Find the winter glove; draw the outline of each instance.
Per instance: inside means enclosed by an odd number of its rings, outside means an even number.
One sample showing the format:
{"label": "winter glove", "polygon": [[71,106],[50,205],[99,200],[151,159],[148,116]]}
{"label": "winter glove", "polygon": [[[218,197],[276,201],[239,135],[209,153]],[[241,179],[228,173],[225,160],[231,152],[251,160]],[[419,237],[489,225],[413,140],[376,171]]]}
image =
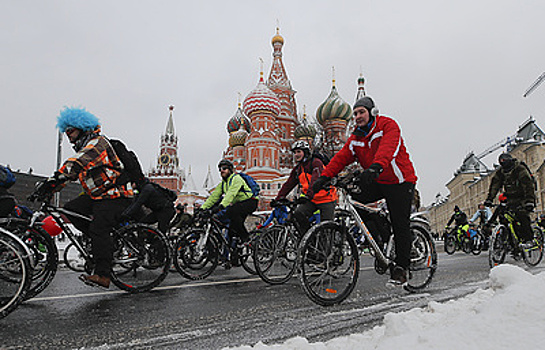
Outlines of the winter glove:
{"label": "winter glove", "polygon": [[281,202],[280,201],[282,200],[278,199],[273,199],[272,201],[271,199],[270,206],[273,208],[281,206]]}
{"label": "winter glove", "polygon": [[222,210],[226,208],[221,204],[218,205],[213,207],[211,211],[214,214],[216,214]]}
{"label": "winter glove", "polygon": [[381,165],[377,163],[374,163],[370,165],[368,169],[364,170],[360,176],[360,183],[365,186],[365,185],[369,185],[376,181],[383,169]]}
{"label": "winter glove", "polygon": [[313,184],[312,189],[314,193],[318,193],[320,190],[324,189],[326,185],[331,179],[330,177],[324,176],[320,176],[319,178],[315,180]]}
{"label": "winter glove", "polygon": [[535,207],[534,203],[532,202],[528,202],[526,203],[525,203],[523,207],[524,207],[525,210],[529,212],[533,212],[533,211]]}
{"label": "winter glove", "polygon": [[488,199],[486,199],[483,204],[484,204],[485,207],[492,207],[493,203],[492,204],[492,200]]}

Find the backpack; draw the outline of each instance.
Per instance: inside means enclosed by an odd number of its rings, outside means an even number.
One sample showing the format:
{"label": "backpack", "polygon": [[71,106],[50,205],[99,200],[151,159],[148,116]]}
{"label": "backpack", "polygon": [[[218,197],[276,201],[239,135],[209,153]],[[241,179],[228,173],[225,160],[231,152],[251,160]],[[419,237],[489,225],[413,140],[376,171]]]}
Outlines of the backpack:
{"label": "backpack", "polygon": [[134,152],[128,149],[122,141],[114,139],[110,139],[109,141],[116,154],[120,160],[123,166],[123,170],[120,176],[116,181],[116,184],[125,185],[129,182],[133,182],[138,183],[144,179],[144,175],[138,158]]}
{"label": "backpack", "polygon": [[253,177],[245,173],[239,171],[238,175],[239,175],[245,180],[246,184],[250,187],[252,194],[253,197],[257,197],[259,195],[260,191],[260,187]]}
{"label": "backpack", "polygon": [[327,166],[330,161],[330,157],[323,153],[316,150],[312,153],[312,157],[315,158],[317,158],[321,160],[325,167],[326,166]]}
{"label": "backpack", "polygon": [[177,196],[176,192],[170,189],[164,187],[159,184],[151,182],[152,185],[170,201],[172,202],[176,201],[178,196]]}
{"label": "backpack", "polygon": [[14,175],[9,168],[0,165],[0,187],[6,188],[6,189],[11,187],[16,181],[16,179]]}
{"label": "backpack", "polygon": [[520,160],[520,164],[524,166],[527,170],[530,175],[531,178],[534,185],[534,190],[537,190],[537,180],[536,180],[534,175],[527,164],[525,162],[521,161]]}

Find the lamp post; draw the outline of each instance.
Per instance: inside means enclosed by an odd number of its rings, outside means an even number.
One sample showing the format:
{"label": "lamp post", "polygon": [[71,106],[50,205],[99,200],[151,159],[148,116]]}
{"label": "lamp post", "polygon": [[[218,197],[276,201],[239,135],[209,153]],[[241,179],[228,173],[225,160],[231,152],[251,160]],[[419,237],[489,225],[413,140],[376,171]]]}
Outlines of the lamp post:
{"label": "lamp post", "polygon": [[[62,155],[62,149],[63,133],[59,130],[58,130],[57,151],[56,167],[55,170],[59,169],[61,165]],[[60,207],[60,192],[56,192],[54,196],[54,205],[58,207],[59,205]]]}

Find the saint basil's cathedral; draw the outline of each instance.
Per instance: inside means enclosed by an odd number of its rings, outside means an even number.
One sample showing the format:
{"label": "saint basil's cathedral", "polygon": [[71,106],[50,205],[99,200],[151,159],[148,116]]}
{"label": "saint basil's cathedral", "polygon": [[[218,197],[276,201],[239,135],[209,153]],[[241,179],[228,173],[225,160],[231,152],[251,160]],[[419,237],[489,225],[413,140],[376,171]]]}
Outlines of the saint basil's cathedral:
{"label": "saint basil's cathedral", "polygon": [[[291,144],[297,140],[306,140],[314,148],[331,157],[344,145],[351,129],[352,115],[351,105],[343,100],[338,93],[333,79],[330,95],[316,110],[316,123],[309,121],[305,113],[301,118],[298,117],[295,96],[296,91],[292,87],[282,60],[282,49],[285,41],[277,29],[276,35],[272,38],[273,54],[272,68],[266,81],[262,70],[256,87],[245,97],[243,104],[239,103],[236,112],[227,122],[228,146],[223,153],[223,158],[232,161],[237,172],[245,172],[253,177],[261,185],[260,200],[258,210],[265,210],[269,208],[269,203],[276,195],[294,166]],[[186,177],[180,168],[177,153],[177,137],[174,131],[171,106],[166,132],[161,137],[160,154],[155,168],[149,172],[150,179],[166,187],[176,190],[179,194],[178,202],[192,206],[196,199],[208,196],[209,191],[213,189],[219,180],[213,183],[210,167],[202,188],[197,189],[191,176],[190,169]],[[365,95],[364,78],[359,76],[356,99]]]}

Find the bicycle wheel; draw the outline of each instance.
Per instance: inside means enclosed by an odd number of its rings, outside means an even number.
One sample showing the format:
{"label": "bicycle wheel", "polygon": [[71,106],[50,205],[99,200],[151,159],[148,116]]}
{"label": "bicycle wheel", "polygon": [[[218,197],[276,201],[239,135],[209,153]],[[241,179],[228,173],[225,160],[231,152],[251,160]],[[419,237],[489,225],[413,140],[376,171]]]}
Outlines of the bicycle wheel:
{"label": "bicycle wheel", "polygon": [[506,241],[508,232],[505,226],[501,225],[492,233],[490,237],[489,248],[489,266],[492,268],[498,265],[504,263],[508,247]]}
{"label": "bicycle wheel", "polygon": [[44,290],[52,281],[57,272],[58,262],[58,254],[57,247],[53,239],[46,231],[39,227],[32,228],[28,227],[26,230],[20,237],[27,246],[33,255],[32,283],[26,294],[25,299],[26,300],[36,296]]}
{"label": "bicycle wheel", "polygon": [[295,233],[289,229],[293,226],[274,226],[270,228],[263,230],[256,242],[254,250],[254,260],[257,273],[264,282],[274,285],[287,282],[293,275],[296,267],[297,257],[297,239],[294,234]]}
{"label": "bicycle wheel", "polygon": [[113,235],[114,241],[114,260],[111,279],[116,286],[131,293],[136,293],[148,291],[160,284],[165,278],[168,273],[170,262],[170,249],[168,241],[165,235],[149,226],[138,223],[134,223],[116,230]]}
{"label": "bicycle wheel", "polygon": [[471,251],[473,255],[478,255],[481,253],[482,249],[483,242],[483,238],[480,232],[478,232],[475,236],[471,238]]}
{"label": "bicycle wheel", "polygon": [[66,247],[64,251],[63,258],[65,265],[71,270],[75,272],[86,272],[85,266],[86,262],[85,259],[73,243],[69,243]]}
{"label": "bicycle wheel", "polygon": [[432,279],[437,268],[437,254],[434,241],[429,231],[427,231],[423,226],[411,226],[411,232],[413,236],[411,247],[409,271],[409,279],[407,284],[405,285],[405,289],[410,292],[416,292],[428,286]]}
{"label": "bicycle wheel", "polygon": [[543,233],[539,227],[533,226],[535,245],[531,248],[527,249],[523,249],[523,260],[528,266],[533,267],[539,264],[542,259],[543,255]]}
{"label": "bicycle wheel", "polygon": [[456,243],[457,245],[456,238],[452,235],[447,235],[447,236],[444,243],[444,248],[446,253],[450,255],[454,254],[456,250]]}
{"label": "bicycle wheel", "polygon": [[462,250],[467,254],[471,253],[472,249],[471,239],[466,236],[465,235],[462,239],[461,246],[462,244]]}
{"label": "bicycle wheel", "polygon": [[209,276],[216,268],[218,264],[218,244],[210,235],[205,243],[199,241],[205,237],[205,231],[201,229],[193,229],[179,239],[175,248],[175,252],[174,263],[177,271],[183,276],[192,280],[200,280]]}
{"label": "bicycle wheel", "polygon": [[254,257],[254,252],[253,254],[255,243],[256,245],[256,240],[255,231],[249,234],[251,238],[249,243],[244,245],[239,251],[239,258],[242,266],[247,273],[254,275],[258,274],[255,268]]}
{"label": "bicycle wheel", "polygon": [[0,318],[5,317],[24,301],[27,291],[31,284],[32,272],[32,266],[30,258],[30,252],[23,242],[15,236],[0,228]]}
{"label": "bicycle wheel", "polygon": [[298,263],[300,270],[300,280],[304,291],[311,300],[319,305],[326,306],[337,304],[346,299],[351,293],[357,282],[359,271],[359,254],[354,240],[348,232],[343,232],[342,226],[332,221],[326,221],[312,227],[303,237],[299,246]]}

